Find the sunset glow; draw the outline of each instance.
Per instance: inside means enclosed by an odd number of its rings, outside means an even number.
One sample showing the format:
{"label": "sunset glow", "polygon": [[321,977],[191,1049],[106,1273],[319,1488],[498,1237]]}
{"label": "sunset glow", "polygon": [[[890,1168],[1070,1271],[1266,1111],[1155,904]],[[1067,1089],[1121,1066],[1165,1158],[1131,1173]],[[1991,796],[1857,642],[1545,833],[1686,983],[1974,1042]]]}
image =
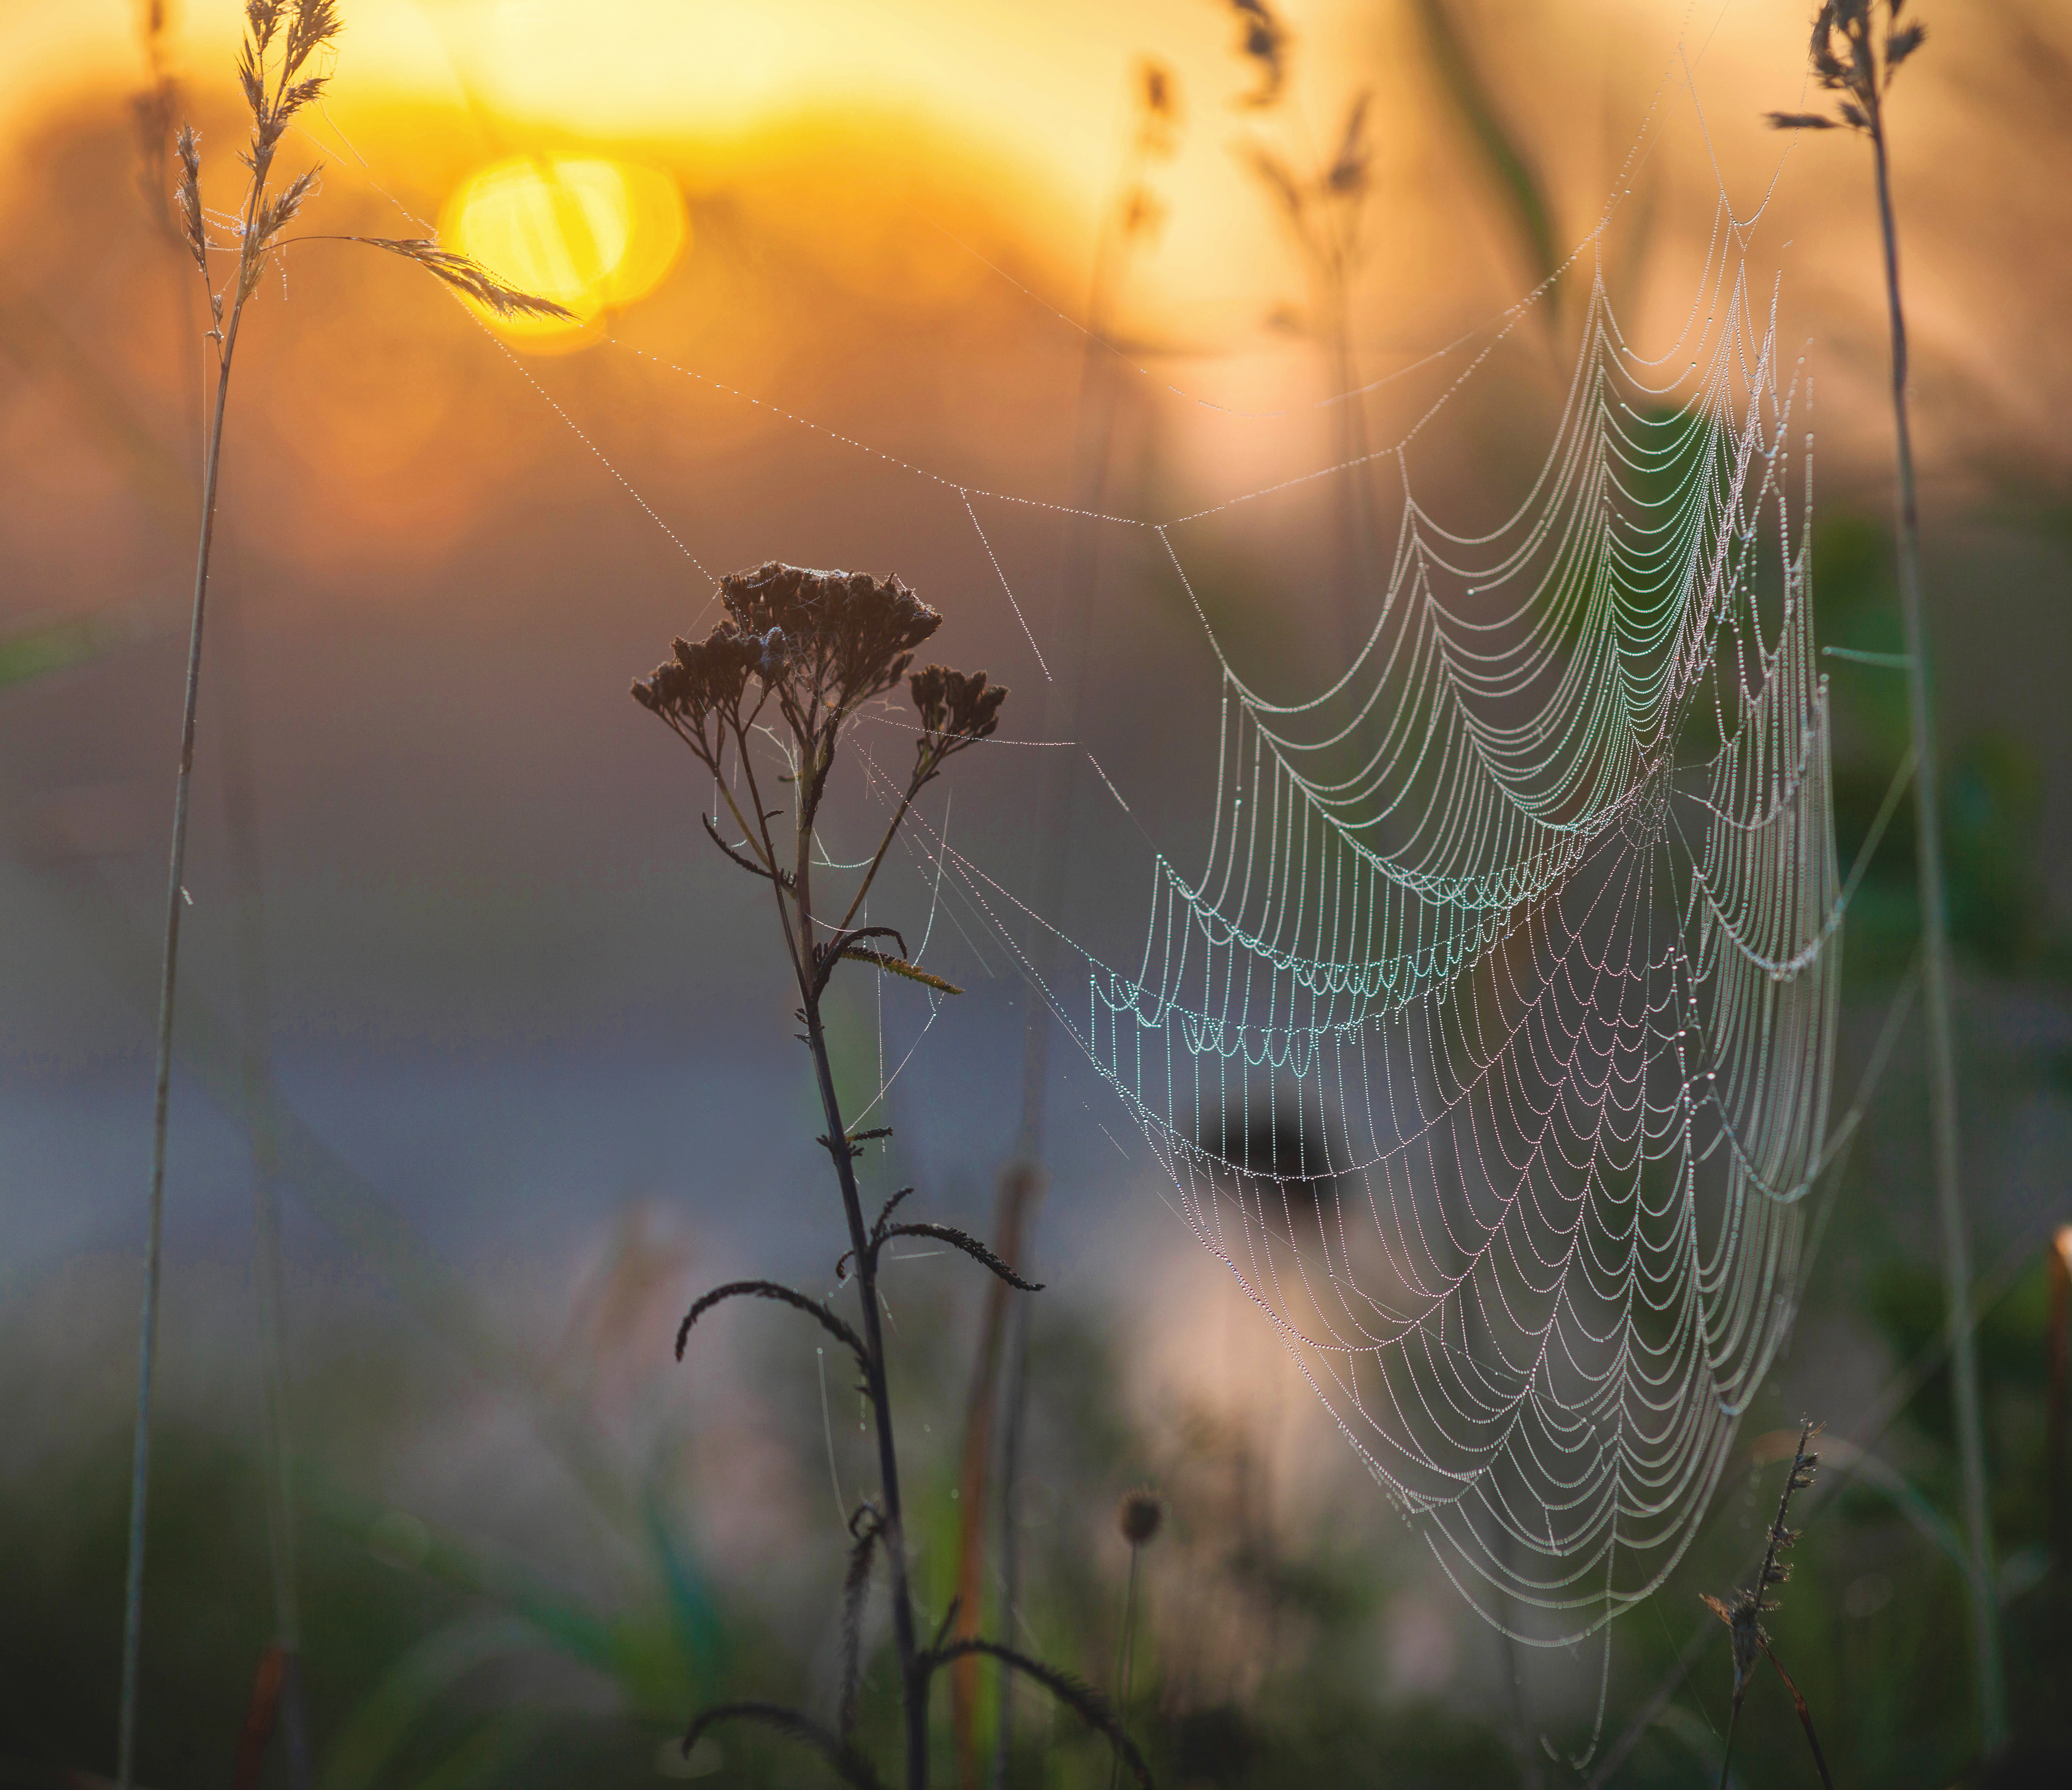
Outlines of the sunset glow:
{"label": "sunset glow", "polygon": [[516,158],[484,167],[462,183],[446,206],[441,228],[443,238],[514,286],[561,302],[582,321],[577,324],[534,318],[497,319],[481,307],[474,307],[508,335],[531,347],[559,349],[582,344],[582,324],[640,299],[662,280],[684,249],[688,233],[682,200],[674,181],[655,170],[610,160]]}

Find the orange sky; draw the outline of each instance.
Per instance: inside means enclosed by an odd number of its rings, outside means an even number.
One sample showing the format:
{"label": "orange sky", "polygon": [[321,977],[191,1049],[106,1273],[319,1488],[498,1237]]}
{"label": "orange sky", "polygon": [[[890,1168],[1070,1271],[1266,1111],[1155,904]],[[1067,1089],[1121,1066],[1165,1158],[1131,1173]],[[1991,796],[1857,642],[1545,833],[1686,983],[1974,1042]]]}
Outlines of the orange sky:
{"label": "orange sky", "polygon": [[[1000,204],[1065,265],[1086,268],[1096,221],[1127,136],[1128,71],[1149,53],[1175,74],[1182,110],[1175,159],[1159,175],[1169,219],[1145,274],[1153,314],[1181,337],[1223,342],[1283,296],[1276,225],[1240,171],[1233,151],[1255,137],[1297,163],[1326,153],[1355,90],[1376,88],[1377,179],[1382,193],[1414,199],[1440,164],[1462,159],[1457,134],[1436,129],[1414,23],[1405,8],[1321,0],[1289,4],[1296,70],[1287,106],[1268,117],[1236,103],[1256,84],[1235,51],[1236,27],[1218,0],[1074,0],[973,6],[963,0],[763,0],[750,7],[722,0],[356,0],[349,7],[330,117],[378,170],[398,171],[411,157],[397,120],[466,107],[520,149],[665,144],[715,175],[804,129],[871,117],[926,154],[946,140],[996,188]],[[1718,149],[1745,194],[1759,187],[1775,146],[1745,142],[1756,105],[1794,101],[1803,0],[1571,0],[1537,10],[1505,7],[1485,54],[1531,73],[1507,97],[1567,200],[1564,239],[1580,239],[1684,31],[1703,91],[1723,121]],[[0,153],[9,156],[39,113],[141,74],[134,0],[76,0],[56,7],[11,0],[0,8]],[[227,0],[175,2],[173,62],[183,77],[230,68],[239,9]],[[1398,220],[1402,237],[1373,275],[1385,290],[1427,282],[1433,257],[1416,220]],[[1558,58],[1560,89],[1548,93],[1548,56]]]}
{"label": "orange sky", "polygon": [[[516,154],[610,154],[668,170],[691,202],[753,190],[771,196],[750,228],[839,259],[881,261],[931,294],[1020,308],[1027,338],[1052,354],[1083,313],[1096,237],[1130,140],[1132,72],[1148,53],[1172,70],[1180,100],[1172,154],[1146,172],[1165,222],[1133,258],[1115,311],[1145,389],[1172,408],[1174,455],[1212,488],[1252,485],[1313,463],[1327,374],[1313,342],[1271,320],[1301,313],[1310,296],[1271,204],[1240,158],[1259,145],[1298,168],[1321,165],[1355,91],[1375,94],[1371,242],[1355,281],[1359,377],[1375,378],[1500,309],[1532,282],[1460,122],[1444,108],[1408,4],[1290,3],[1293,72],[1285,104],[1264,113],[1241,103],[1256,84],[1220,0],[1073,0],[977,6],[944,0],[352,0],[327,112],[298,148],[328,163],[327,205],[362,204],[360,227],[409,228],[370,190],[376,182],[435,217],[471,171]],[[1614,262],[1645,244],[1647,274],[1629,309],[1642,327],[1679,312],[1719,178],[1744,212],[1778,179],[1751,270],[1786,274],[1786,329],[1815,345],[1830,445],[1876,441],[1881,328],[1861,154],[1836,138],[1790,146],[1758,123],[1762,107],[1802,104],[1805,0],[1562,0],[1536,8],[1457,0],[1495,94],[1544,177],[1563,246],[1588,234],[1629,147],[1642,145],[1641,177],[1606,241]],[[1914,65],[1900,165],[1927,446],[2063,434],[2057,239],[2028,216],[2049,190],[2017,76],[2038,65],[1999,21],[2050,15],[2034,3],[1985,21],[1930,13],[1934,52]],[[0,1],[0,178],[34,193],[44,177],[23,157],[56,117],[109,113],[144,77],[135,0]],[[697,349],[707,367],[803,409],[823,393],[811,384],[758,385],[784,360],[744,342],[800,321],[671,309],[667,284],[614,324],[656,350]],[[220,105],[241,10],[229,0],[175,0],[169,58],[198,109]],[[1173,397],[1168,385],[1224,407],[1302,411],[1297,424],[1250,422]],[[232,138],[219,126],[208,146],[225,179]],[[1376,399],[1381,437],[1399,418]]]}

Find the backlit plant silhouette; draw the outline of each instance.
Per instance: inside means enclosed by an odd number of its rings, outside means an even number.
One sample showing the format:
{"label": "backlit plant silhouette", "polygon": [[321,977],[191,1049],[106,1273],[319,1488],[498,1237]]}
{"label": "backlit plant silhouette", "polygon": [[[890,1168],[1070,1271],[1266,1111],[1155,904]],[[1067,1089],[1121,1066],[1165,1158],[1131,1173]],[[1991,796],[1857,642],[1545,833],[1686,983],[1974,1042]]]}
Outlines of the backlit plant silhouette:
{"label": "backlit plant silhouette", "polygon": [[1793,1495],[1811,1487],[1820,1458],[1810,1446],[1820,1429],[1809,1421],[1802,1428],[1753,1585],[1737,1593],[1730,1603],[1703,1593],[1700,1599],[1729,1629],[1732,1642],[1734,1677],[1730,1718],[1723,1749],[1719,1782],[1722,1790],[1729,1784],[1733,1742],[1758,1654],[1768,1658],[1792,1697],[1823,1784],[1832,1790],[1832,1780],[1818,1741],[1806,1700],[1774,1654],[1761,1619],[1778,1607],[1770,1594],[1788,1580],[1790,1566],[1782,1556],[1799,1540],[1799,1533],[1786,1526]]}
{"label": "backlit plant silhouette", "polygon": [[[284,234],[319,191],[319,168],[308,168],[278,191],[271,185],[276,155],[294,121],[323,95],[331,77],[325,68],[343,25],[337,0],[248,0],[236,78],[252,121],[249,143],[240,156],[249,175],[234,212],[211,212],[204,204],[199,135],[188,126],[179,131],[174,216],[179,235],[204,279],[216,377],[207,430],[201,511],[166,889],[157,1034],[145,1286],[142,1310],[118,1718],[117,1780],[121,1790],[134,1784],[153,1393],[163,1232],[163,1196],[185,865],[205,618],[231,374],[247,306],[289,241],[312,240]],[[497,315],[569,315],[561,307],[516,290],[475,264],[428,239],[330,238],[361,241],[412,261]],[[162,72],[144,121],[150,130],[170,123],[173,89]],[[156,35],[163,22],[154,12],[148,27]]]}
{"label": "backlit plant silhouette", "polygon": [[[838,1717],[832,1730],[799,1710],[770,1702],[739,1700],[706,1709],[693,1720],[683,1743],[686,1755],[713,1726],[734,1720],[760,1723],[817,1751],[845,1783],[875,1788],[882,1782],[854,1743],[863,1604],[878,1555],[886,1567],[904,1727],[904,1784],[919,1790],[927,1783],[929,1686],[937,1671],[967,1655],[984,1654],[1040,1684],[1106,1738],[1141,1784],[1151,1778],[1108,1700],[1076,1679],[1000,1644],[972,1636],[950,1639],[958,1605],[953,1599],[926,1645],[917,1630],[877,1280],[881,1251],[895,1237],[927,1237],[961,1251],[1020,1290],[1038,1291],[979,1241],[952,1226],[893,1218],[911,1188],[896,1192],[867,1225],[853,1165],[865,1143],[888,1132],[847,1129],[832,1076],[822,1006],[832,976],[847,962],[915,980],[946,994],[960,991],[913,963],[896,928],[857,924],[874,882],[915,798],[956,753],[994,733],[1006,691],[985,677],[934,665],[909,673],[915,654],[943,619],[898,579],[770,563],[722,581],[727,616],[698,644],[676,640],[672,657],[631,689],[635,700],[669,726],[709,773],[739,840],[730,843],[714,815],[702,816],[706,832],[733,864],[767,883],[799,998],[796,1014],[812,1063],[848,1237],[837,1276],[853,1279],[859,1311],[854,1324],[825,1302],[773,1281],[738,1281],[715,1288],[693,1304],[677,1334],[679,1360],[697,1321],[720,1302],[745,1296],[778,1301],[811,1317],[853,1358],[874,1419],[881,1485],[849,1518],[853,1542],[843,1590],[842,1659]],[[816,831],[848,724],[862,706],[889,696],[903,681],[919,722],[915,759],[878,847],[845,899],[816,897],[812,871],[828,865]],[[789,837],[785,833],[764,784],[772,777],[791,791]],[[781,767],[767,755],[751,749],[756,735],[776,743]]]}
{"label": "backlit plant silhouette", "polygon": [[1770,113],[1775,129],[1849,131],[1867,140],[1872,150],[1890,342],[1889,375],[1895,430],[1897,560],[1914,763],[1917,882],[1921,917],[1922,981],[1929,1057],[1930,1111],[1952,1360],[1952,1380],[1967,1537],[1972,1640],[1983,1738],[1989,1754],[2005,1743],[2008,1723],[1980,1392],[1971,1298],[1969,1229],[1962,1187],[1962,1155],[1938,749],[1909,396],[1910,353],[1891,177],[1887,108],[1897,72],[1921,49],[1928,34],[1922,22],[1901,23],[1906,0],[1823,0],[1811,28],[1808,64],[1820,88],[1833,97],[1833,113]]}

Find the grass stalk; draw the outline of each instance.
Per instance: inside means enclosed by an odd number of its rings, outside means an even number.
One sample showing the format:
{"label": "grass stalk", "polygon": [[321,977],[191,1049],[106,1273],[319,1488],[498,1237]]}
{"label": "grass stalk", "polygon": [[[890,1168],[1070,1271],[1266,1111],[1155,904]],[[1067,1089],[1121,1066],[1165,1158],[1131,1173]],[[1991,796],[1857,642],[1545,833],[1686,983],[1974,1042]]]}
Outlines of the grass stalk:
{"label": "grass stalk", "polygon": [[[201,193],[199,140],[191,127],[180,130],[176,146],[180,169],[175,211],[181,237],[207,288],[217,373],[213,405],[207,418],[199,527],[177,769],[159,981],[145,1277],[140,1321],[118,1711],[118,1790],[132,1790],[134,1778],[150,1452],[164,1235],[164,1188],[180,938],[201,669],[228,392],[245,307],[290,224],[318,187],[314,167],[270,195],[268,184],[280,142],[294,116],[320,97],[330,76],[305,71],[321,66],[341,27],[335,0],[248,0],[237,80],[251,114],[249,179],[235,224],[235,272],[221,290],[214,285],[210,256],[232,251],[212,240]],[[500,314],[568,315],[560,307],[515,290],[466,259],[428,241],[356,239],[416,261],[442,282]],[[154,106],[169,108],[171,87],[162,80]],[[292,1654],[285,1666],[294,1685]]]}
{"label": "grass stalk", "polygon": [[[1130,1695],[1135,1611],[1141,1548],[1133,1545],[1125,1591],[1116,1677],[1117,1710],[1127,1713]],[[1120,1756],[1112,1756],[1109,1790],[1119,1790],[1121,1766]]]}
{"label": "grass stalk", "polygon": [[1770,113],[1774,127],[1823,130],[1845,127],[1868,139],[1873,158],[1889,335],[1890,391],[1895,430],[1897,572],[1906,648],[1910,722],[1916,764],[1917,879],[1920,908],[1933,1165],[1939,1226],[1962,1490],[1975,1684],[1984,1749],[1990,1757],[2005,1744],[2008,1730],[1983,1434],[1983,1414],[1971,1297],[1970,1243],[1963,1195],[1951,967],[1934,715],[1932,650],[1926,618],[1918,487],[1909,403],[1910,354],[1884,108],[1894,75],[1926,41],[1926,27],[1900,23],[1906,0],[1883,0],[1881,25],[1880,0],[1824,0],[1812,27],[1809,61],[1821,88],[1837,96],[1834,113]]}
{"label": "grass stalk", "polygon": [[139,1683],[152,1408],[154,1385],[164,1229],[164,1184],[181,920],[187,898],[183,885],[204,624],[222,455],[224,421],[242,307],[241,300],[233,310],[225,331],[204,466],[201,524],[191,610],[162,948],[144,1288],[141,1313],[137,1399],[134,1419],[118,1723],[117,1784],[120,1790],[132,1790]]}
{"label": "grass stalk", "polygon": [[1917,876],[1922,916],[1924,1005],[1928,1045],[1933,1158],[1951,1348],[1951,1370],[1967,1545],[1975,1664],[1984,1740],[1988,1754],[1997,1751],[2007,1739],[2008,1722],[1984,1448],[1981,1397],[1971,1297],[1970,1240],[1962,1183],[1960,1121],[1930,643],[1926,613],[1918,499],[1908,395],[1909,352],[1881,93],[1868,108],[1888,306],[1897,485],[1897,538],[1898,580],[1907,651],[1910,718],[1916,761]]}
{"label": "grass stalk", "polygon": [[1791,1569],[1783,1557],[1801,1537],[1786,1525],[1793,1496],[1811,1485],[1820,1458],[1809,1446],[1819,1432],[1810,1420],[1803,1424],[1775,1512],[1766,1536],[1764,1553],[1753,1586],[1737,1595],[1730,1603],[1702,1594],[1700,1599],[1730,1632],[1734,1675],[1729,1722],[1723,1747],[1718,1790],[1727,1790],[1738,1723],[1758,1655],[1767,1657],[1792,1697],[1823,1785],[1832,1790],[1832,1780],[1804,1697],[1776,1658],[1762,1619],[1778,1607],[1769,1594],[1787,1581]]}

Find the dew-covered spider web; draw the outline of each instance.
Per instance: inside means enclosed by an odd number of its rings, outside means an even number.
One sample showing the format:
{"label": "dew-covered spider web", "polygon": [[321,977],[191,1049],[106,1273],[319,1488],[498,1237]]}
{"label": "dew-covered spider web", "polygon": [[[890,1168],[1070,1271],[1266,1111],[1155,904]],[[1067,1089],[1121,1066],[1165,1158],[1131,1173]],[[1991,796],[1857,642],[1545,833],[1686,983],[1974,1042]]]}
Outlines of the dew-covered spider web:
{"label": "dew-covered spider web", "polygon": [[1486,1615],[1531,1639],[1569,1639],[1650,1592],[1684,1550],[1790,1317],[1801,1202],[1823,1158],[1836,1011],[1840,882],[1832,842],[1826,695],[1811,665],[1804,529],[1786,482],[1791,393],[1776,381],[1774,323],[1729,257],[1715,260],[1711,319],[1671,352],[1679,370],[1698,363],[1688,401],[1664,406],[1679,380],[1632,349],[1597,289],[1556,441],[1526,501],[1499,528],[1466,537],[1420,506],[1401,456],[1402,521],[1371,636],[1342,680],[1305,703],[1268,702],[1224,659],[1213,838],[1198,864],[1158,860],[1137,964],[1092,966],[1074,1030],[1170,1174],[1186,1224],[1265,1314],[1379,1483],[1424,1531],[1453,1582]]}
{"label": "dew-covered spider web", "polygon": [[[1664,348],[1628,339],[1601,278],[1604,224],[1564,265],[1580,339],[1550,445],[1515,510],[1494,528],[1461,533],[1419,500],[1417,446],[1553,281],[1498,319],[1495,337],[1454,344],[1466,370],[1396,444],[1162,522],[979,485],[895,455],[641,348],[624,351],[941,488],[947,526],[976,528],[992,503],[1137,531],[1189,599],[1203,519],[1330,477],[1388,497],[1396,522],[1361,595],[1366,640],[1342,673],[1307,701],[1269,701],[1201,619],[1219,669],[1212,805],[1194,860],[1153,852],[1141,939],[1129,961],[1112,961],[1065,933],[918,814],[913,832],[924,877],[989,921],[1149,1145],[1187,1226],[1256,1304],[1376,1481],[1484,1617],[1521,1640],[1553,1645],[1593,1631],[1657,1587],[1689,1544],[1793,1312],[1804,1200],[1827,1159],[1844,888],[1833,854],[1826,687],[1815,672],[1807,566],[1810,467],[1790,453],[1803,387],[1779,369],[1777,292],[1752,282],[1749,227],[1720,192],[1704,266],[1682,327]],[[592,439],[581,437],[689,557],[690,552]],[[1023,632],[1028,623],[989,538],[985,550]],[[1270,593],[1289,611],[1315,608],[1321,590]]]}

